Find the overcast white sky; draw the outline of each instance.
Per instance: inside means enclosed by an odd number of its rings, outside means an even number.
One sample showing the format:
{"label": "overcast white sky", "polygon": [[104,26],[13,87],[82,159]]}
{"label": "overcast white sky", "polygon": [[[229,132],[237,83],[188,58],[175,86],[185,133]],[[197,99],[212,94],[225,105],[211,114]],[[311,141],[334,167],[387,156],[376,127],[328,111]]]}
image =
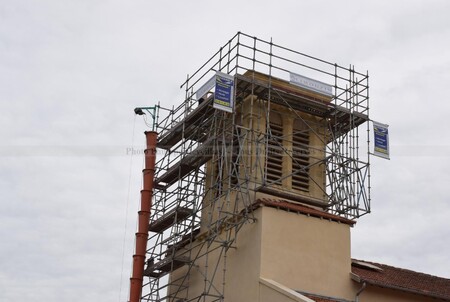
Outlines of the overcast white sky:
{"label": "overcast white sky", "polygon": [[[0,301],[44,301],[48,302],[95,301],[126,301],[141,180],[142,157],[127,155],[127,147],[143,144],[145,127],[140,117],[134,121],[133,107],[154,105],[158,101],[169,106],[181,103],[179,87],[188,73],[192,73],[238,30],[311,55],[344,65],[354,64],[357,70],[370,72],[371,118],[390,124],[392,160],[372,158],[372,213],[361,218],[352,230],[352,257],[375,261],[450,278],[450,202],[448,190],[450,183],[450,103],[448,89],[450,81],[450,1],[238,1],[157,1],[79,0],[75,1],[35,0],[0,0]],[[125,239],[124,264],[122,269],[124,234]]]}

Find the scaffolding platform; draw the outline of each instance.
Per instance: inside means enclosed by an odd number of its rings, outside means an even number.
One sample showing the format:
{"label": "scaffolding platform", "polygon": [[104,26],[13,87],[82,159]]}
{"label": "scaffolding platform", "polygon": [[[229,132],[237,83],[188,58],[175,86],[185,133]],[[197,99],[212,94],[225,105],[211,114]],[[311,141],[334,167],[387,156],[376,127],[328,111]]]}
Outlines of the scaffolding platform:
{"label": "scaffolding platform", "polygon": [[176,256],[174,257],[167,257],[160,261],[151,265],[147,266],[147,267],[144,271],[143,275],[146,276],[155,278],[159,278],[189,263],[190,259],[187,257]]}
{"label": "scaffolding platform", "polygon": [[334,137],[338,137],[343,134],[344,134],[368,121],[370,119],[367,115],[354,111],[353,112],[343,107],[339,106],[335,106],[334,110],[330,110],[329,115],[330,130],[334,133]]}
{"label": "scaffolding platform", "polygon": [[211,116],[213,115],[214,109],[212,106],[212,97],[211,97],[204,101],[181,121],[164,133],[163,134],[158,141],[157,147],[168,150],[178,143],[183,138],[184,138],[199,142],[203,142],[207,137],[206,133],[200,130],[208,127],[211,121]]}
{"label": "scaffolding platform", "polygon": [[173,225],[175,221],[178,222],[182,221],[186,219],[193,214],[193,210],[188,208],[182,207],[177,207],[168,212],[163,215],[158,219],[150,224],[149,227],[149,231],[157,233],[161,233],[165,230]]}
{"label": "scaffolding platform", "polygon": [[196,229],[192,232],[183,236],[180,241],[176,242],[175,244],[169,245],[168,246],[166,252],[166,256],[169,256],[175,253],[182,248],[187,245],[192,241],[196,239],[196,237],[200,232],[200,228]]}
{"label": "scaffolding platform", "polygon": [[168,168],[166,172],[155,180],[155,186],[160,189],[166,188],[173,184],[178,180],[181,179],[192,171],[204,164],[212,158],[213,152],[212,153],[213,143],[217,140],[214,138],[210,138],[196,149],[191,152],[174,165]]}

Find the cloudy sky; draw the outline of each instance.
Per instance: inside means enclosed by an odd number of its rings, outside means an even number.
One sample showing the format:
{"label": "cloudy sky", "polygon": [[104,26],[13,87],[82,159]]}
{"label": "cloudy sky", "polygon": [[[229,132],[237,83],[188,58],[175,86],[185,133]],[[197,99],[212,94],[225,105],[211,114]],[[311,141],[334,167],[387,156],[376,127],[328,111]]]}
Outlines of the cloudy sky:
{"label": "cloudy sky", "polygon": [[141,180],[142,157],[129,153],[129,147],[143,145],[145,125],[141,118],[135,118],[132,108],[160,103],[169,106],[181,103],[179,87],[187,75],[195,70],[237,32],[241,31],[345,66],[353,63],[357,70],[370,72],[371,118],[390,125],[392,160],[372,158],[372,213],[361,218],[352,232],[352,256],[450,278],[450,202],[448,190],[450,183],[450,98],[447,90],[450,82],[450,1],[298,1],[227,1],[216,4],[212,1],[84,0],[0,0],[0,301],[126,301]]}

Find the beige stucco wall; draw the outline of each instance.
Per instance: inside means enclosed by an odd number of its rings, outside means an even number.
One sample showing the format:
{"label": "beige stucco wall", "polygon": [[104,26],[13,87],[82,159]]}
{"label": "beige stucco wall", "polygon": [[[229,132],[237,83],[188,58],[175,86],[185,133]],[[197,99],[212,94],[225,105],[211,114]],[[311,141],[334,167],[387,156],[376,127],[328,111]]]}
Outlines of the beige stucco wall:
{"label": "beige stucco wall", "polygon": [[259,283],[259,300],[257,301],[264,302],[314,302],[314,301],[303,295],[273,280],[268,279],[260,278]]}
{"label": "beige stucco wall", "polygon": [[349,274],[351,268],[350,247],[350,229],[348,225],[267,207],[263,207],[261,222],[262,226],[261,277],[274,280],[290,288],[297,290],[348,299],[352,299],[352,286]]}
{"label": "beige stucco wall", "polygon": [[[350,233],[348,225],[267,207],[263,207],[255,211],[257,222],[244,225],[238,234],[237,240],[234,245],[237,248],[230,248],[227,253],[226,262],[225,293],[226,301],[258,301],[260,293],[259,277],[271,279],[292,289],[348,299],[354,298],[352,287],[352,282],[349,275],[351,262],[350,257]],[[196,268],[191,271],[189,279],[189,296],[194,296],[203,292],[205,284],[203,274],[211,275],[219,260],[220,248],[197,261]],[[214,282],[214,286],[222,288],[223,265],[221,261],[217,268],[220,272]],[[186,272],[181,268],[172,275],[172,280]],[[204,267],[208,260],[208,269]],[[198,252],[194,250],[193,255]]]}
{"label": "beige stucco wall", "polygon": [[[238,233],[236,240],[226,254],[226,259],[224,256],[224,251],[218,242],[212,243],[209,247],[209,253],[205,254],[208,244],[200,245],[192,250],[191,255],[193,258],[197,255],[204,255],[198,258],[190,272],[189,277],[185,285],[189,285],[189,289],[183,289],[178,293],[177,297],[182,298],[190,298],[200,296],[210,284],[205,283],[205,275],[209,281],[215,275],[211,287],[208,291],[211,295],[216,292],[213,288],[217,288],[219,292],[223,292],[227,301],[257,301],[259,294],[259,280],[261,257],[260,259],[261,237],[261,211],[255,211],[256,222],[252,223],[250,222],[245,224]],[[183,267],[172,273],[170,277],[171,282],[182,279],[187,272],[187,267]],[[169,292],[173,293],[179,290],[179,286],[171,286]],[[214,297],[205,297],[205,301],[213,301]],[[226,231],[220,236],[227,236]],[[226,261],[225,271],[224,269],[224,261]]]}
{"label": "beige stucco wall", "polygon": [[261,249],[261,212],[257,211],[255,215],[257,222],[245,225],[238,234],[236,245],[236,249],[230,249],[227,255],[227,265],[226,286],[225,293],[226,301],[256,301],[259,294],[259,280],[261,260],[260,247]]}

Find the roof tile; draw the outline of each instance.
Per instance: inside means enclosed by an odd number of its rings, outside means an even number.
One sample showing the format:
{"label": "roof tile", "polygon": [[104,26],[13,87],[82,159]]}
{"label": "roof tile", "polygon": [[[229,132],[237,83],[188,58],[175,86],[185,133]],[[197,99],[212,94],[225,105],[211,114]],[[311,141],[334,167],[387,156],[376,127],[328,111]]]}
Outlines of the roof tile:
{"label": "roof tile", "polygon": [[383,270],[376,270],[353,263],[352,266],[352,272],[360,277],[359,278],[369,284],[377,286],[395,289],[431,297],[438,298],[450,301],[450,279],[443,278],[387,265],[367,261],[355,260],[360,263],[367,263],[381,268]]}

